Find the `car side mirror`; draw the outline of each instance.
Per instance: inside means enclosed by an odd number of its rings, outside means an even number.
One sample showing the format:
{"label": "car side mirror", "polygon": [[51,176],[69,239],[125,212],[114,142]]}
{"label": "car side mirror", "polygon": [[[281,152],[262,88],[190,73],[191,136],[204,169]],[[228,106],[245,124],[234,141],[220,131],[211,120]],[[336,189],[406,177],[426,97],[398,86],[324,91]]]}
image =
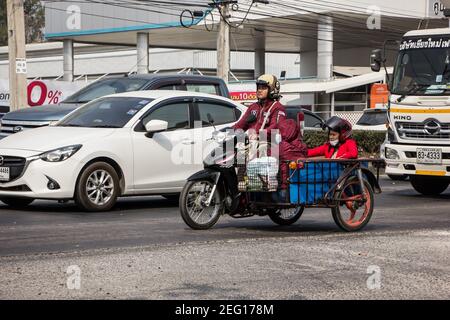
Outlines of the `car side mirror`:
{"label": "car side mirror", "polygon": [[376,49],[372,51],[370,58],[370,62],[371,70],[374,72],[379,72],[381,68],[381,65],[383,61],[382,53],[381,49]]}
{"label": "car side mirror", "polygon": [[214,120],[211,114],[209,113],[207,113],[207,118],[209,123],[212,125],[214,124]]}
{"label": "car side mirror", "polygon": [[150,138],[152,138],[155,133],[166,131],[168,128],[168,123],[167,121],[159,120],[151,120],[145,125],[145,129],[147,133],[146,136]]}

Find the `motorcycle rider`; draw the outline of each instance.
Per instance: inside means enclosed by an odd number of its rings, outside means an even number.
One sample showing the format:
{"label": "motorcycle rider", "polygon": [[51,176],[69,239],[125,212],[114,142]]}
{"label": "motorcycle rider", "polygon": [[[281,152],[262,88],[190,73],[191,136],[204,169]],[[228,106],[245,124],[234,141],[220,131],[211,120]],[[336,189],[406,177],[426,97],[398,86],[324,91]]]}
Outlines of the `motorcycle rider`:
{"label": "motorcycle rider", "polygon": [[[249,131],[249,141],[256,140],[261,130],[266,130],[267,134],[267,140],[271,141],[272,130],[280,130],[280,125],[286,121],[286,114],[285,107],[279,101],[281,97],[280,92],[280,83],[275,75],[264,74],[258,78],[256,82],[257,90],[256,94],[258,101],[250,106],[239,122],[235,124],[234,129],[241,129],[245,131]],[[283,181],[287,178],[287,174],[282,162],[285,150],[295,149],[292,145],[291,149],[287,148],[292,141],[298,135],[297,131],[293,130],[291,140],[282,141],[287,137],[282,137],[279,149],[274,149],[278,154],[271,155],[279,157],[280,163],[280,169]],[[286,184],[282,182],[278,193],[273,195],[275,201],[281,201],[286,198]],[[272,150],[264,150],[260,145],[259,155],[266,153],[269,157]],[[248,121],[253,116],[253,121]],[[302,154],[306,155],[306,149]],[[284,134],[280,132],[281,136]],[[283,143],[285,144],[283,148]]]}
{"label": "motorcycle rider", "polygon": [[[251,140],[257,138],[261,129],[266,130],[268,139],[270,139],[271,134],[271,130],[276,129],[279,123],[286,118],[285,108],[279,101],[281,97],[280,92],[280,83],[275,75],[264,74],[259,77],[256,82],[257,89],[256,93],[258,100],[249,107],[243,117],[233,127],[234,130],[241,129],[244,131],[252,131],[249,137]],[[249,121],[250,117],[254,119],[253,121]]]}

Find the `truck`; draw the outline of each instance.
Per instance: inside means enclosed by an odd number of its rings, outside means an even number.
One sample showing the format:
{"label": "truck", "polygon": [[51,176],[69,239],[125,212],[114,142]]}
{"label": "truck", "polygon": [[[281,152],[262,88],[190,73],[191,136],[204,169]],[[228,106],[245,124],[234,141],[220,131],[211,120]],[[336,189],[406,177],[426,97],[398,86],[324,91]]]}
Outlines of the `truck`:
{"label": "truck", "polygon": [[[388,116],[389,124],[387,129],[386,140],[382,151],[386,162],[386,175],[408,176],[413,188],[422,195],[433,196],[443,193],[448,187],[450,183],[450,28],[440,28],[438,29],[418,30],[407,32],[400,41],[396,60],[392,77],[388,80],[390,94],[388,106]],[[372,51],[371,58],[371,69],[378,73],[386,63],[385,50],[377,49]]]}

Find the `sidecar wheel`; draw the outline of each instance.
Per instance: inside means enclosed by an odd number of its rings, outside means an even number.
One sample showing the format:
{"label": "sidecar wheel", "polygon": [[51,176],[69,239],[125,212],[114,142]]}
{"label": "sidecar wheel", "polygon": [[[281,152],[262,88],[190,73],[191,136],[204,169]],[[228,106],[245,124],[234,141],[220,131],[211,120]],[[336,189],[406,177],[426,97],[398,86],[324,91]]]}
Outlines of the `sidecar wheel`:
{"label": "sidecar wheel", "polygon": [[350,178],[344,185],[341,191],[337,192],[334,198],[342,199],[340,204],[332,209],[332,215],[335,222],[342,230],[349,232],[359,231],[365,227],[370,220],[373,213],[374,205],[374,197],[372,188],[370,184],[367,180],[363,180],[366,198],[366,202],[360,202],[363,198],[359,180],[355,178]]}
{"label": "sidecar wheel", "polygon": [[215,225],[223,211],[223,205],[221,199],[219,187],[217,188],[212,200],[210,206],[205,206],[204,201],[209,198],[213,187],[213,182],[206,180],[201,181],[189,181],[185,186],[182,191],[180,199],[180,213],[185,223],[191,228],[195,230],[205,230],[210,228]]}

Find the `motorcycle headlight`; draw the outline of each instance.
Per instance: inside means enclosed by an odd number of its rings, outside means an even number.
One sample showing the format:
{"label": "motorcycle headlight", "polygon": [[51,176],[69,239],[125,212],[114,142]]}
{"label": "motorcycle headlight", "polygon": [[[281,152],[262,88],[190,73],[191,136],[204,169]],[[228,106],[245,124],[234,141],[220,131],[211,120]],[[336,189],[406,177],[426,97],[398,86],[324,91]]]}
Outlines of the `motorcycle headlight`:
{"label": "motorcycle headlight", "polygon": [[40,158],[45,161],[50,162],[60,162],[65,160],[69,158],[79,150],[82,146],[83,145],[72,145],[74,146],[70,146],[64,147],[46,152],[40,155]]}

